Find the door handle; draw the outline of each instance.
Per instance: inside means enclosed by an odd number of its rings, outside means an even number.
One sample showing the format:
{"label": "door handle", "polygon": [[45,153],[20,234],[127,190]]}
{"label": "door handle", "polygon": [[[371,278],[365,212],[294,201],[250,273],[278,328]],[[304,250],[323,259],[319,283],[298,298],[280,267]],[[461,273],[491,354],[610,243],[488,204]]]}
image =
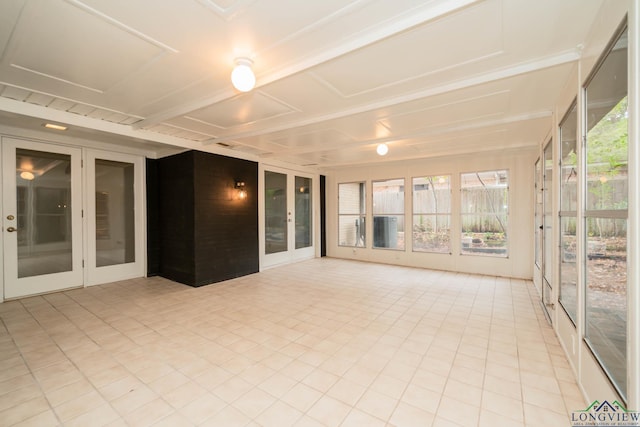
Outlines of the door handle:
{"label": "door handle", "polygon": [[8,233],[9,232],[16,232],[17,230],[17,228],[11,226],[6,229]]}

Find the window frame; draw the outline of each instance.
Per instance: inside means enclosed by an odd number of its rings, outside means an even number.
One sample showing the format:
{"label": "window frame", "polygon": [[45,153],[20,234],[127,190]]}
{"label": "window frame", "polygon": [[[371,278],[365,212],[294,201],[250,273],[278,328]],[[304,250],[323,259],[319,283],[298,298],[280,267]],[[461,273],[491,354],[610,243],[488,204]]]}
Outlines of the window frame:
{"label": "window frame", "polygon": [[[398,178],[377,179],[371,180],[371,207],[372,229],[372,233],[371,248],[377,250],[385,250],[405,252],[407,247],[406,236],[406,196],[407,190],[405,177],[400,177]],[[376,246],[375,237],[375,217],[383,217],[385,216],[402,218],[404,229],[404,241],[401,248],[396,247]],[[398,194],[402,194],[403,199],[401,204],[402,208],[402,212],[382,212],[376,213],[375,206],[375,201],[374,190],[376,183],[390,182],[393,181],[402,181],[403,192],[398,192]]]}
{"label": "window frame", "polygon": [[[341,182],[337,184],[337,189],[338,201],[337,208],[338,218],[337,225],[338,247],[357,248],[367,248],[367,244],[366,219],[368,214],[367,185],[367,180],[357,181]],[[361,204],[363,211],[357,214],[350,213],[346,214],[341,213],[340,185],[358,184],[360,192],[359,196],[365,198]],[[354,245],[343,244],[340,242],[341,238],[341,218],[346,216],[357,216],[361,219],[365,219],[364,226],[359,225],[360,228],[356,230],[356,241]],[[357,245],[361,237],[362,239],[362,245]]]}
{"label": "window frame", "polygon": [[[447,174],[427,175],[417,176],[411,177],[411,211],[410,215],[411,221],[411,232],[412,252],[421,253],[444,254],[452,255],[453,250],[452,247],[452,201],[453,192],[452,183],[452,173],[445,173]],[[448,233],[448,242],[449,240],[447,251],[441,251],[422,249],[417,250],[413,234],[413,230],[416,225],[414,221],[417,215],[431,217],[448,217],[449,222]],[[415,180],[418,179],[442,177],[448,177],[449,203],[447,212],[436,211],[435,213],[416,211],[415,200]]]}
{"label": "window frame", "polygon": [[[510,222],[509,220],[511,208],[511,199],[510,195],[511,179],[511,173],[509,168],[498,168],[494,169],[489,169],[461,172],[459,174],[459,186],[460,198],[459,203],[460,233],[460,245],[459,256],[476,256],[503,259],[508,259],[510,252],[509,238],[510,234]],[[488,253],[484,254],[476,253],[464,252],[465,247],[463,241],[464,218],[468,215],[479,215],[476,213],[469,213],[464,211],[463,204],[463,192],[464,188],[463,177],[465,175],[487,173],[491,173],[506,172],[507,181],[506,186],[507,193],[506,224],[504,227],[505,239],[505,254],[496,254]],[[495,211],[494,213],[483,213],[482,216],[496,215]]]}

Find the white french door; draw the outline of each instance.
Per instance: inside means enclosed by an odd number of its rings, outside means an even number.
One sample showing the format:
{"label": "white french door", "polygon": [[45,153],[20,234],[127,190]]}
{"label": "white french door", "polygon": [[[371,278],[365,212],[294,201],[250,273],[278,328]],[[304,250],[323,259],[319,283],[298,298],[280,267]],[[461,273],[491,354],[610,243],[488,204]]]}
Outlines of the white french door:
{"label": "white french door", "polygon": [[260,233],[261,267],[267,267],[288,263],[298,260],[311,258],[315,255],[314,238],[314,178],[310,175],[269,167],[260,167],[260,185],[261,191],[260,198],[261,216]]}
{"label": "white french door", "polygon": [[83,285],[82,256],[82,208],[81,149],[7,138],[2,138],[2,210],[4,299],[55,291]]}
{"label": "white french door", "polygon": [[95,150],[88,150],[86,158],[87,206],[87,273],[86,284],[91,285],[144,276],[144,241],[143,170],[142,157]]}
{"label": "white french door", "polygon": [[553,322],[555,306],[553,287],[554,287],[553,268],[553,196],[552,188],[553,186],[553,173],[554,169],[553,158],[553,142],[549,141],[543,150],[542,190],[543,195],[542,202],[542,298],[543,306],[550,322]]}

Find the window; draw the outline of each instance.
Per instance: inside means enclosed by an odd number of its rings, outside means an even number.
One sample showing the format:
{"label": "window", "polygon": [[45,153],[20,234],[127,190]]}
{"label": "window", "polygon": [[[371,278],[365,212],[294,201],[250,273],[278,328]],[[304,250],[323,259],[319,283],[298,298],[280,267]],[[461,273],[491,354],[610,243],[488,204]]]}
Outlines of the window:
{"label": "window", "polygon": [[461,221],[462,225],[461,248],[461,254],[507,257],[508,195],[508,171],[504,170],[467,173],[461,174]]}
{"label": "window", "polygon": [[627,389],[626,381],[627,301],[627,255],[628,157],[627,45],[627,30],[625,29],[613,44],[596,71],[589,80],[585,89],[586,109],[586,199],[585,222],[586,258],[586,341],[614,385],[625,399]]}
{"label": "window", "polygon": [[373,182],[373,247],[400,250],[404,250],[405,246],[404,233],[404,179],[390,179],[392,180],[379,181]]}
{"label": "window", "polygon": [[577,299],[577,237],[576,233],[577,223],[577,148],[576,140],[577,130],[577,111],[575,101],[560,124],[561,157],[560,162],[560,252],[560,288],[559,302],[575,325],[576,321]]}
{"label": "window", "polygon": [[450,175],[413,178],[413,251],[447,253],[451,253],[450,238],[451,216],[451,194]]}
{"label": "window", "polygon": [[356,247],[366,247],[365,223],[366,209],[366,195],[364,182],[356,182],[354,183],[342,183],[338,185],[339,203],[339,246]]}

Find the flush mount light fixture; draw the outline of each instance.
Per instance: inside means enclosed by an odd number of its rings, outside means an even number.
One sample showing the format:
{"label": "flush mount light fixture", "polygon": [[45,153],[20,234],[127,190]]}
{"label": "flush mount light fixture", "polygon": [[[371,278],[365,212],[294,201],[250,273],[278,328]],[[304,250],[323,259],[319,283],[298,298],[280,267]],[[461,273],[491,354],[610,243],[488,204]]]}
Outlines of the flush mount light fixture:
{"label": "flush mount light fixture", "polygon": [[35,177],[34,173],[29,171],[23,171],[20,173],[20,177],[25,180],[27,180],[29,181],[34,179]]}
{"label": "flush mount light fixture", "polygon": [[64,131],[68,129],[66,126],[57,124],[49,123],[45,123],[43,126],[46,128],[55,130]]}
{"label": "flush mount light fixture", "polygon": [[388,146],[384,143],[378,144],[376,151],[378,155],[383,156],[387,154],[388,152]]}
{"label": "flush mount light fixture", "polygon": [[231,80],[234,87],[241,92],[247,92],[253,89],[255,85],[256,79],[252,69],[253,61],[245,57],[236,58],[235,63],[236,64],[231,75]]}

